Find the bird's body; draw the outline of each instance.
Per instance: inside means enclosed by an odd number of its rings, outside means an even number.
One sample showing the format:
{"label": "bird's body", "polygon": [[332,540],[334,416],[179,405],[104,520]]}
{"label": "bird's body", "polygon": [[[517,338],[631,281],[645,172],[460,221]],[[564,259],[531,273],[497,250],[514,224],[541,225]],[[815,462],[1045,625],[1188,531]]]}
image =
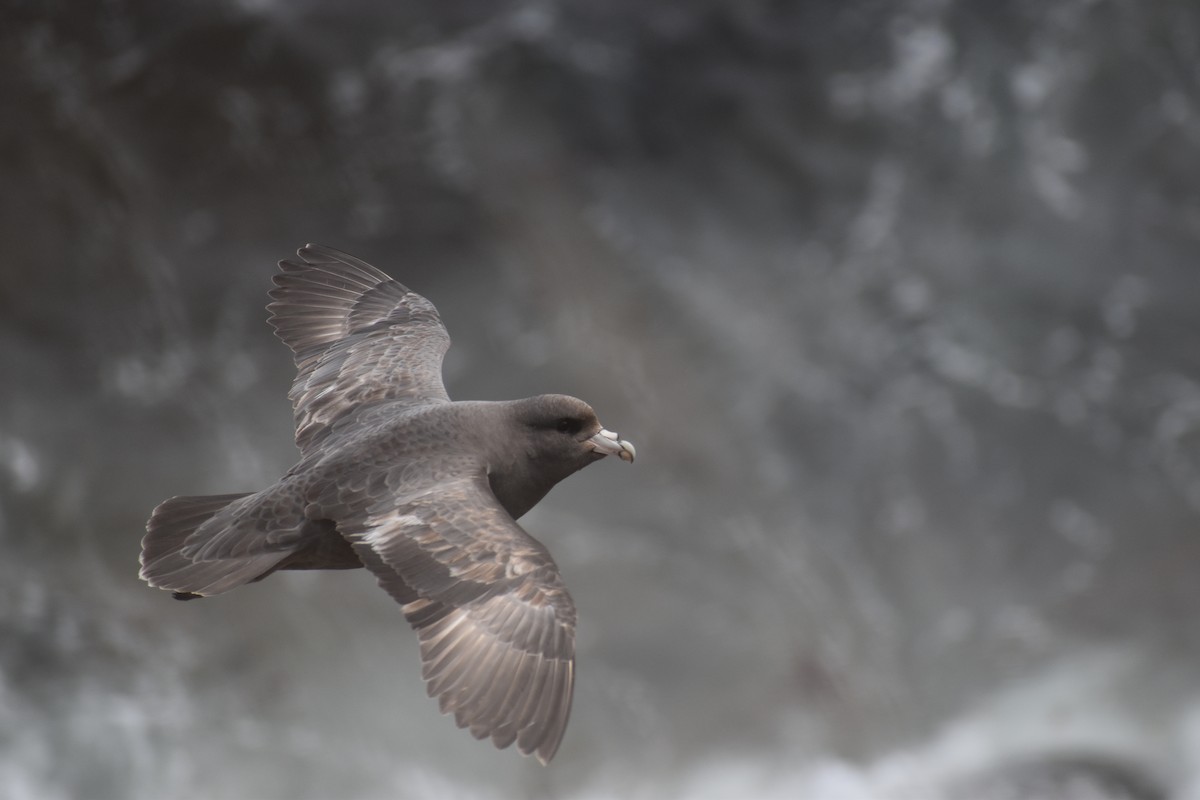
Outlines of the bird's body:
{"label": "bird's body", "polygon": [[499,748],[513,743],[547,763],[558,747],[568,719],[573,688],[575,608],[550,553],[515,522],[562,479],[608,453],[633,461],[633,446],[601,428],[590,406],[574,398],[554,394],[507,402],[450,402],[439,374],[449,339],[433,305],[363,261],[311,244],[299,251],[300,262],[283,261],[269,308],[278,334],[294,351],[299,372],[291,392],[302,459],[274,485],[256,493],[170,499],[154,509],[143,542],[141,577],[183,599],[219,594],[282,569],[345,569],[366,566],[400,605],[421,640],[423,671],[431,695],[478,738],[490,736]]}

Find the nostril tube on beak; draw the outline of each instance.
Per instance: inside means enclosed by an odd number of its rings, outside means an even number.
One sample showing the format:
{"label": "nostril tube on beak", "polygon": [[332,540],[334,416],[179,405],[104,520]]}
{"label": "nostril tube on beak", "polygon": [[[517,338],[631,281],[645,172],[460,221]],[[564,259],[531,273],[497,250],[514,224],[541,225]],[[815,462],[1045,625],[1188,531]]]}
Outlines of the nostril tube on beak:
{"label": "nostril tube on beak", "polygon": [[598,433],[588,439],[586,443],[595,451],[607,455],[616,455],[623,460],[632,463],[636,455],[636,450],[631,442],[620,439],[620,435],[602,428]]}

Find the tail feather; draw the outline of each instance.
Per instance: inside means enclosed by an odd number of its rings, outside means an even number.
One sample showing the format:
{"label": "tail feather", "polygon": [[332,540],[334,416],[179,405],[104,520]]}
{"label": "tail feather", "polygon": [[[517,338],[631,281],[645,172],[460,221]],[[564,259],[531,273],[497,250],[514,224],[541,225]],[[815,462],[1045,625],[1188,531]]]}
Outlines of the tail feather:
{"label": "tail feather", "polygon": [[[287,550],[261,551],[237,557],[195,560],[184,553],[195,550],[193,536],[206,523],[230,505],[251,493],[171,498],[155,508],[147,524],[147,532],[142,541],[140,577],[152,586],[172,591],[179,600],[221,593],[264,576],[291,553]],[[226,528],[217,526],[211,532],[212,536],[224,532]]]}

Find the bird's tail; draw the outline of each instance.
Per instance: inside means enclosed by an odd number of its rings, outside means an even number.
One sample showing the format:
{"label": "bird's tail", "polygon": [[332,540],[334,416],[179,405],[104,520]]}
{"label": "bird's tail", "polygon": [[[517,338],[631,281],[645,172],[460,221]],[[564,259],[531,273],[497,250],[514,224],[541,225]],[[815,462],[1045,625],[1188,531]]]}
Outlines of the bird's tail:
{"label": "bird's tail", "polygon": [[[140,577],[152,586],[172,591],[177,599],[189,599],[221,593],[265,576],[291,552],[285,550],[266,550],[253,546],[252,540],[262,536],[251,529],[241,533],[239,515],[231,512],[244,504],[238,503],[250,493],[171,498],[155,508],[147,524],[147,532],[142,541]],[[205,547],[220,539],[227,540],[229,546]]]}

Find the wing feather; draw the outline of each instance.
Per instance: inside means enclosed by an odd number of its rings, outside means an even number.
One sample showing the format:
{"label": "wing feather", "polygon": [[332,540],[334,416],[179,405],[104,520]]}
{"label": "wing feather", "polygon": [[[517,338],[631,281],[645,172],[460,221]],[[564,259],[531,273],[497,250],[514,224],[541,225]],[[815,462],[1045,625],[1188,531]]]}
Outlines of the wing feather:
{"label": "wing feather", "polygon": [[451,341],[433,304],[366,262],[330,248],[309,244],[297,251],[299,260],[281,260],[268,310],[277,335],[293,350],[298,372],[289,395],[294,409],[297,443],[306,454],[325,440],[340,422],[353,421],[356,410],[385,401],[412,405],[449,402],[441,378],[441,363]]}
{"label": "wing feather", "polygon": [[385,501],[368,502],[350,475],[320,503],[385,590],[398,600],[420,640],[423,677],[430,695],[438,698],[440,709],[478,738],[490,738],[500,748],[516,743],[519,750],[547,763],[558,749],[569,718],[573,688],[575,608],[554,562],[543,546],[522,530],[491,493],[483,465],[471,462],[433,491],[393,491],[391,506]]}

